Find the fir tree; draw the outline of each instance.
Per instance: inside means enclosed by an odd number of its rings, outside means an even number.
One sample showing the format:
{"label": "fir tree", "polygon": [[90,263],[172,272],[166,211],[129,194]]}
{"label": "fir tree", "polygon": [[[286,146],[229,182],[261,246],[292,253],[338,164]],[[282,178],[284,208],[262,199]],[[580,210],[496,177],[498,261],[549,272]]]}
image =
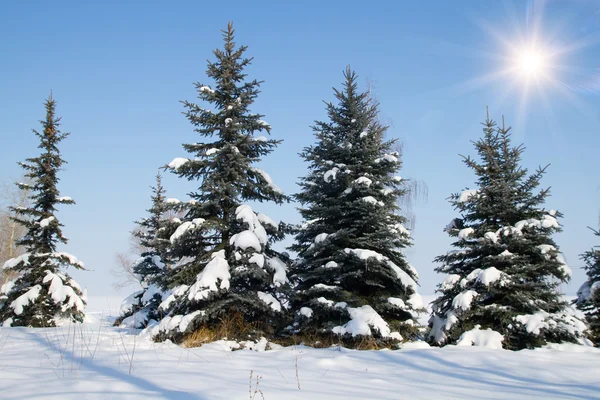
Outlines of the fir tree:
{"label": "fir tree", "polygon": [[461,215],[445,228],[450,236],[457,239],[452,245],[456,249],[434,259],[441,264],[435,271],[449,275],[438,288],[440,295],[433,303],[433,314],[430,320],[431,331],[429,338],[434,344],[479,344],[477,337],[493,340],[508,349],[534,348],[549,342],[576,341],[583,324],[575,318],[558,291],[559,284],[569,281],[571,272],[552,237],[553,233],[561,230],[556,218],[562,216],[554,210],[546,211],[543,206],[550,189],[537,190],[546,168],[540,168],[530,175],[520,164],[523,146],[512,147],[509,130],[502,125],[499,129],[489,116],[483,124],[483,137],[474,143],[480,160],[463,157],[464,162],[477,176],[477,189],[450,196],[450,202]]}
{"label": "fir tree", "polygon": [[305,148],[301,155],[309,164],[310,173],[299,182],[302,189],[296,197],[302,205],[300,212],[305,222],[297,234],[295,244],[290,248],[298,253],[299,257],[294,269],[294,279],[297,283],[293,309],[298,310],[292,332],[314,345],[340,341],[347,346],[357,346],[359,342],[383,346],[396,343],[400,340],[413,338],[418,333],[414,325],[417,311],[422,308],[422,301],[417,292],[417,273],[402,254],[402,250],[411,244],[409,233],[402,224],[406,221],[399,213],[397,198],[405,194],[404,181],[396,174],[401,166],[398,153],[392,150],[395,141],[385,141],[383,137],[388,128],[378,122],[378,105],[357,89],[356,74],[347,67],[342,90],[334,89],[337,104],[327,103],[328,122],[319,122],[313,127],[317,140],[315,145]]}
{"label": "fir tree", "polygon": [[29,158],[19,165],[26,171],[25,177],[30,179],[31,184],[18,183],[19,188],[29,190],[30,207],[12,207],[16,216],[14,220],[25,228],[27,233],[17,244],[25,248],[25,254],[7,261],[3,268],[15,271],[19,276],[1,287],[0,294],[0,317],[5,326],[53,327],[61,319],[82,322],[84,317],[85,298],[78,284],[63,271],[68,266],[83,270],[83,264],[70,254],[57,251],[58,244],[67,244],[67,240],[62,233],[62,226],[56,215],[56,205],[75,204],[70,197],[61,197],[57,185],[59,181],[58,172],[65,162],[61,157],[58,145],[69,134],[59,132],[60,118],[55,118],[56,103],[51,95],[45,103],[46,113],[46,121],[40,121],[44,130],[40,132],[32,130],[40,140],[41,155],[35,158]]}
{"label": "fir tree", "polygon": [[246,46],[235,47],[232,23],[223,33],[224,49],[213,51],[217,61],[208,63],[207,76],[215,81],[213,88],[200,83],[195,84],[199,99],[213,107],[208,109],[187,101],[183,102],[187,117],[196,130],[207,141],[182,145],[192,158],[175,158],[168,166],[172,172],[191,181],[199,181],[197,191],[189,193],[191,200],[184,205],[185,219],[171,238],[176,255],[182,259],[169,275],[169,283],[173,293],[161,306],[170,313],[161,323],[158,332],[158,339],[169,338],[177,342],[201,327],[215,330],[233,320],[238,322],[236,330],[224,333],[231,338],[256,338],[262,335],[272,335],[286,321],[287,303],[285,292],[288,286],[286,256],[273,250],[271,244],[282,238],[287,228],[284,224],[277,224],[264,214],[256,213],[247,202],[271,201],[279,204],[289,199],[272,182],[269,175],[255,166],[262,158],[273,150],[279,142],[255,134],[272,131],[270,125],[261,119],[262,115],[249,112],[259,92],[260,82],[247,79],[243,71],[253,60],[245,57]]}
{"label": "fir tree", "polygon": [[166,294],[166,277],[168,268],[172,263],[171,256],[172,248],[169,238],[174,231],[174,222],[165,215],[172,209],[164,197],[165,191],[162,185],[160,173],[156,175],[156,186],[152,187],[151,208],[147,210],[149,216],[136,222],[140,227],[132,233],[145,250],[135,262],[133,269],[142,288],[126,298],[121,307],[121,316],[115,321],[114,326],[125,325],[140,328],[146,327],[150,322],[160,320],[161,315],[158,308]]}
{"label": "fir tree", "polygon": [[[581,257],[585,264],[586,273],[588,277],[587,281],[582,285],[578,291],[577,307],[585,313],[588,326],[587,336],[596,346],[600,346],[600,291],[598,290],[600,287],[600,246],[597,246],[592,249],[582,254]],[[600,231],[594,231],[595,235],[600,236]]]}

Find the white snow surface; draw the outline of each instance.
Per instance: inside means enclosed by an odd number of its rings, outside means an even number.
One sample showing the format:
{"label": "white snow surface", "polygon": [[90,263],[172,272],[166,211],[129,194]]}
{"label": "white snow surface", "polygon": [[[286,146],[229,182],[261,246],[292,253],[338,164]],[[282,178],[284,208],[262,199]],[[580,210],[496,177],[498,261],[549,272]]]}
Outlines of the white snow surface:
{"label": "white snow surface", "polygon": [[[146,333],[135,337],[136,330],[111,327],[116,310],[107,306],[110,300],[100,296],[94,300],[92,295],[84,324],[66,324],[56,328],[0,328],[0,393],[12,399],[41,398],[51,400],[76,399],[155,399],[192,400],[209,399],[224,400],[249,398],[249,382],[254,392],[257,375],[261,377],[259,387],[265,399],[318,400],[379,399],[383,400],[410,399],[513,399],[532,398],[555,399],[589,399],[599,397],[600,383],[598,379],[600,350],[590,347],[569,344],[553,345],[537,350],[510,351],[480,347],[447,346],[442,348],[430,348],[424,342],[404,343],[401,350],[359,351],[336,348],[314,349],[300,345],[289,347],[272,346],[273,350],[265,351],[265,340],[253,346],[244,346],[223,340],[207,344],[200,348],[182,348],[170,343],[154,343]],[[231,351],[236,345],[247,350]]]}
{"label": "white snow surface", "polygon": [[48,270],[46,270],[46,275],[43,280],[43,283],[51,282],[48,291],[53,301],[58,304],[64,302],[68,297],[68,302],[61,307],[62,312],[73,308],[79,311],[83,311],[85,307],[82,299],[76,293],[72,287],[79,288],[77,284],[73,285],[74,281],[70,280],[65,286],[64,280],[64,276],[60,276],[63,274],[55,274]]}

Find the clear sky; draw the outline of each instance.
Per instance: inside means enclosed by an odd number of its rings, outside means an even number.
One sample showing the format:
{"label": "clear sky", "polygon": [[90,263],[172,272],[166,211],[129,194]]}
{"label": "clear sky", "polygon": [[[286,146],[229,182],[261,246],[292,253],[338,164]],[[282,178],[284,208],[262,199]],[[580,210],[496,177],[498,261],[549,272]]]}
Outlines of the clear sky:
{"label": "clear sky", "polygon": [[[471,141],[479,138],[487,104],[492,118],[513,126],[514,142],[526,145],[522,163],[530,169],[551,163],[542,185],[552,187],[547,207],[562,211],[564,231],[555,238],[574,272],[572,283],[562,289],[573,294],[585,278],[578,255],[598,242],[586,226],[597,227],[600,198],[598,155],[600,144],[600,5],[599,1],[390,1],[226,1],[40,1],[1,2],[0,20],[0,183],[19,178],[21,171],[16,162],[38,154],[37,141],[31,131],[44,116],[43,102],[52,89],[63,126],[72,135],[63,142],[62,153],[68,164],[61,175],[60,194],[73,197],[77,205],[63,207],[58,214],[70,243],[62,248],[80,258],[90,271],[73,274],[91,295],[113,295],[111,270],[116,252],[127,250],[133,221],[145,215],[156,170],[174,158],[186,155],[180,144],[201,141],[183,115],[180,100],[195,100],[194,82],[212,83],[205,77],[206,61],[214,48],[222,46],[220,30],[233,20],[239,44],[249,45],[248,55],[255,58],[248,75],[265,82],[253,109],[272,125],[272,137],[285,140],[261,165],[286,193],[295,193],[298,177],[306,174],[306,165],[296,154],[315,141],[310,127],[314,120],[326,118],[324,102],[333,100],[332,86],[340,87],[344,66],[351,64],[365,90],[370,85],[381,106],[382,119],[390,125],[389,138],[398,138],[404,146],[402,177],[424,182],[429,188],[428,199],[413,207],[417,218],[413,246],[406,254],[420,273],[421,294],[431,294],[443,277],[434,272],[433,258],[449,250],[449,239],[442,229],[456,214],[445,198],[474,184],[474,176],[463,164],[459,155],[475,154]],[[289,222],[300,221],[294,204],[281,207],[266,205],[259,211]],[[183,198],[195,185],[168,175],[163,179],[169,196]],[[525,47],[525,70],[518,68]]]}

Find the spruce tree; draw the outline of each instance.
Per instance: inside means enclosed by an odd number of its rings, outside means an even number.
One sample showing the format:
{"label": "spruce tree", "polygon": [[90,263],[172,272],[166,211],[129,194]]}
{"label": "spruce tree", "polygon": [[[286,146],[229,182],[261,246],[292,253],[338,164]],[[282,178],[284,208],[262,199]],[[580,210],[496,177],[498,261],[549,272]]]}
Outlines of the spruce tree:
{"label": "spruce tree", "polygon": [[149,216],[135,223],[140,226],[132,233],[139,243],[145,250],[135,262],[133,269],[143,290],[137,291],[126,298],[121,305],[121,316],[115,321],[114,326],[124,325],[139,328],[145,327],[152,321],[159,321],[161,316],[158,307],[167,293],[166,288],[166,278],[168,267],[172,264],[171,255],[172,251],[169,239],[174,230],[174,223],[166,215],[173,207],[164,196],[165,192],[161,180],[161,174],[156,175],[156,186],[152,187],[151,208],[147,210]]}
{"label": "spruce tree", "polygon": [[3,268],[16,272],[17,278],[4,284],[0,290],[0,318],[4,326],[52,327],[62,319],[81,323],[84,318],[85,298],[79,286],[64,270],[67,266],[83,270],[84,264],[68,253],[57,251],[58,245],[68,243],[62,232],[62,225],[55,214],[57,205],[75,204],[70,197],[61,197],[57,185],[59,181],[58,173],[65,161],[61,157],[58,145],[69,134],[59,132],[60,118],[55,117],[56,103],[51,96],[45,101],[46,119],[42,122],[42,132],[32,130],[40,140],[41,155],[18,164],[26,171],[25,177],[30,179],[31,184],[18,183],[19,188],[29,190],[30,207],[11,207],[16,216],[14,220],[25,228],[27,233],[17,244],[25,248],[25,254],[5,262]]}
{"label": "spruce tree", "polygon": [[293,303],[296,314],[292,332],[311,345],[325,345],[334,341],[350,347],[362,346],[390,346],[403,339],[414,339],[418,332],[415,325],[417,313],[422,307],[422,301],[417,292],[417,274],[401,251],[411,244],[410,234],[402,224],[406,221],[399,213],[397,198],[405,194],[404,180],[395,175],[401,167],[398,153],[393,151],[394,140],[386,141],[384,137],[387,127],[378,122],[378,104],[372,101],[367,92],[360,92],[357,87],[357,75],[348,67],[344,74],[345,81],[341,90],[334,89],[337,104],[327,103],[328,121],[317,121],[313,128],[317,141],[315,145],[305,148],[301,155],[309,164],[309,174],[300,180],[301,192],[295,196],[302,205],[300,210],[304,223],[297,234],[295,244],[291,247],[299,256],[294,268],[294,279],[297,284]]}
{"label": "spruce tree", "polygon": [[[582,254],[581,257],[585,264],[586,273],[588,277],[587,281],[582,285],[578,291],[577,308],[584,312],[587,320],[588,326],[587,336],[596,346],[600,346],[600,290],[598,290],[600,287],[600,246],[597,246],[592,249]],[[600,236],[600,231],[594,231],[595,235]]]}
{"label": "spruce tree", "polygon": [[537,190],[546,168],[538,168],[532,175],[520,165],[523,146],[511,146],[510,128],[498,127],[488,116],[483,125],[483,137],[474,143],[479,160],[463,156],[464,163],[477,175],[476,188],[452,195],[449,201],[460,214],[445,229],[454,239],[453,250],[435,259],[440,265],[435,271],[449,275],[438,287],[439,296],[433,303],[433,312],[430,322],[431,330],[429,338],[433,344],[483,344],[484,340],[494,341],[509,350],[538,347],[548,342],[576,341],[582,329],[582,323],[572,313],[558,291],[559,284],[569,281],[571,272],[551,235],[561,229],[557,220],[561,213],[543,208],[550,189]]}
{"label": "spruce tree", "polygon": [[199,99],[212,108],[208,109],[185,100],[186,116],[197,132],[205,141],[182,145],[191,158],[176,158],[167,167],[176,175],[198,183],[199,187],[188,195],[192,198],[181,206],[186,216],[171,238],[176,256],[182,259],[167,278],[173,294],[160,305],[168,313],[156,331],[159,339],[181,340],[199,328],[206,328],[215,332],[232,321],[236,320],[236,328],[225,333],[230,339],[253,338],[273,335],[286,321],[288,302],[286,295],[288,285],[287,272],[287,257],[271,248],[273,242],[282,239],[287,228],[286,224],[277,224],[266,215],[255,212],[249,202],[271,201],[279,204],[289,200],[272,181],[267,173],[256,167],[261,158],[271,152],[280,142],[258,134],[271,132],[271,126],[261,119],[262,115],[250,112],[250,108],[259,93],[260,81],[248,79],[243,71],[253,59],[245,57],[246,46],[235,47],[232,23],[223,33],[224,48],[213,51],[216,60],[208,63],[207,75],[214,80],[213,88],[201,83],[195,83]]}

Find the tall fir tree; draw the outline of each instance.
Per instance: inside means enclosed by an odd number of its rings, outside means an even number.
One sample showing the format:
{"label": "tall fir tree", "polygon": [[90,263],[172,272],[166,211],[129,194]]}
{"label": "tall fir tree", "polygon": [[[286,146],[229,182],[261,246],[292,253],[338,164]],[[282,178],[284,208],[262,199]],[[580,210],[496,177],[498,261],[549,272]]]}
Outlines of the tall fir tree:
{"label": "tall fir tree", "polygon": [[151,208],[147,210],[148,216],[136,222],[139,227],[132,234],[145,250],[135,262],[132,268],[142,288],[126,298],[121,305],[121,316],[114,322],[115,326],[123,325],[138,328],[143,328],[153,321],[158,321],[162,318],[158,307],[168,292],[166,286],[166,278],[169,266],[173,264],[172,255],[172,247],[169,239],[177,227],[177,223],[169,218],[168,213],[173,210],[173,205],[165,197],[165,191],[162,185],[161,174],[156,175],[156,186],[152,187]]}
{"label": "tall fir tree", "polygon": [[172,172],[191,181],[199,181],[199,186],[196,191],[189,193],[191,200],[182,206],[186,217],[171,238],[176,254],[181,260],[168,277],[172,293],[161,306],[168,314],[156,330],[158,339],[168,338],[178,342],[201,327],[215,330],[234,319],[239,322],[235,331],[226,333],[230,339],[255,338],[272,335],[286,322],[288,302],[287,256],[272,249],[272,243],[283,238],[288,225],[275,222],[265,215],[255,212],[247,202],[271,201],[279,204],[289,200],[272,181],[268,174],[255,166],[263,157],[271,152],[280,142],[255,134],[272,131],[270,125],[261,119],[262,115],[249,112],[259,92],[260,82],[247,79],[243,71],[253,60],[244,56],[247,46],[235,47],[233,26],[230,22],[223,34],[225,48],[213,51],[216,61],[208,63],[207,75],[215,81],[213,88],[200,83],[195,84],[199,99],[212,106],[210,110],[185,100],[186,115],[198,134],[206,138],[205,142],[182,145],[192,158],[176,158],[167,166]]}
{"label": "tall fir tree", "polygon": [[[585,268],[588,279],[578,290],[578,297],[576,301],[577,308],[584,312],[587,320],[588,326],[587,336],[596,346],[600,346],[600,254],[600,246],[596,246],[581,255],[581,259],[585,262]],[[594,231],[595,236],[600,236],[600,231]]]}
{"label": "tall fir tree", "polygon": [[396,174],[401,166],[398,153],[392,150],[395,141],[385,141],[384,137],[387,127],[378,122],[378,105],[364,92],[357,90],[357,75],[348,67],[345,72],[342,90],[334,89],[337,104],[327,103],[328,122],[317,122],[313,128],[318,141],[315,145],[305,148],[301,155],[309,164],[309,174],[300,180],[301,191],[296,197],[302,205],[300,212],[305,222],[297,234],[295,244],[290,248],[300,255],[294,268],[294,280],[297,284],[293,303],[296,314],[292,332],[314,345],[325,344],[335,341],[351,347],[364,343],[377,346],[390,346],[403,339],[413,339],[418,333],[415,323],[418,311],[424,306],[417,290],[417,274],[401,251],[411,245],[410,235],[403,225],[405,220],[399,213],[397,199],[405,194],[404,181]]}
{"label": "tall fir tree", "polygon": [[80,287],[64,270],[67,266],[83,270],[84,264],[68,253],[57,251],[58,244],[67,244],[67,240],[62,233],[62,226],[56,215],[56,205],[75,204],[70,197],[61,197],[57,185],[59,181],[58,173],[65,161],[61,157],[58,145],[69,134],[59,132],[60,118],[55,117],[56,103],[51,96],[45,101],[46,119],[41,122],[43,131],[32,130],[40,140],[41,155],[35,158],[28,158],[25,162],[19,163],[26,172],[25,177],[30,179],[31,184],[18,183],[19,188],[29,190],[29,207],[14,207],[10,210],[17,216],[13,219],[25,228],[27,233],[17,244],[25,248],[25,254],[5,262],[3,268],[17,272],[18,277],[4,284],[0,290],[0,319],[5,326],[53,327],[60,320],[70,320],[76,322],[82,322],[84,318],[85,298]]}
{"label": "tall fir tree", "polygon": [[474,143],[480,160],[463,156],[464,163],[477,175],[476,189],[452,195],[449,201],[460,214],[445,229],[456,240],[452,245],[455,249],[435,259],[440,265],[435,271],[449,275],[438,287],[439,296],[433,303],[433,312],[430,322],[431,330],[429,338],[434,344],[482,344],[486,339],[513,350],[537,347],[549,342],[576,342],[583,328],[582,322],[576,318],[558,291],[559,285],[569,280],[571,272],[552,237],[560,228],[556,218],[562,216],[555,211],[542,208],[550,189],[537,190],[546,168],[539,168],[531,176],[520,164],[523,146],[511,146],[510,128],[498,127],[488,116],[483,125],[483,137]]}

